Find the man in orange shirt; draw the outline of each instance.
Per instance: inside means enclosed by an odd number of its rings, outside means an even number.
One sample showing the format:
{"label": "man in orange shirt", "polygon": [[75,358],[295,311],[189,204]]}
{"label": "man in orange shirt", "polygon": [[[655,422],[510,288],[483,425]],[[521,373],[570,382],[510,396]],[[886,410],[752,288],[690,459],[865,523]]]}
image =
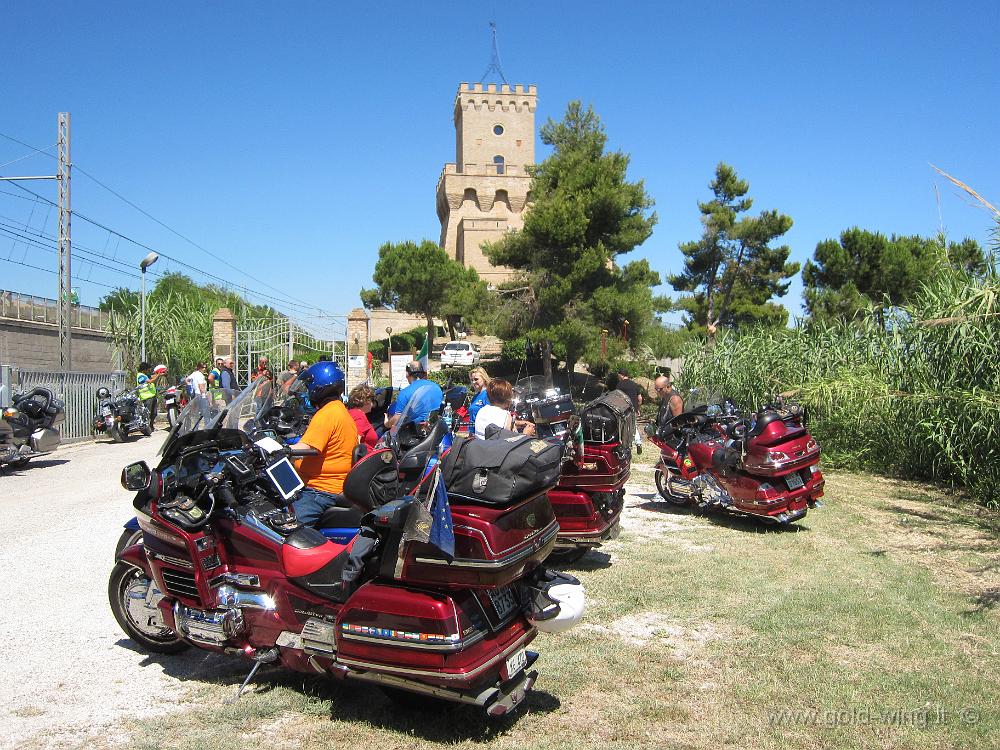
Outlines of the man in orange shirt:
{"label": "man in orange shirt", "polygon": [[309,368],[298,377],[306,384],[311,402],[317,409],[300,441],[291,448],[292,456],[302,456],[297,468],[306,486],[292,506],[298,520],[305,525],[313,525],[323,514],[326,509],[335,505],[341,500],[344,480],[351,467],[352,452],[358,443],[358,431],[355,423],[341,399],[345,388],[345,375],[336,363],[322,360]]}

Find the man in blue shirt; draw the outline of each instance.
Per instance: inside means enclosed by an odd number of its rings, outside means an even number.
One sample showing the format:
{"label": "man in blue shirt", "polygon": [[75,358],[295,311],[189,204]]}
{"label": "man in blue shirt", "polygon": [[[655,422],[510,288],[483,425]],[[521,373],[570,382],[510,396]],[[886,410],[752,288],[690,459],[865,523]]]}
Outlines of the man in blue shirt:
{"label": "man in blue shirt", "polygon": [[431,411],[440,409],[443,398],[443,391],[435,382],[428,380],[422,364],[418,360],[406,364],[406,376],[409,384],[399,392],[395,401],[388,409],[386,423],[388,428],[394,428],[402,415],[410,406],[408,421],[426,422]]}

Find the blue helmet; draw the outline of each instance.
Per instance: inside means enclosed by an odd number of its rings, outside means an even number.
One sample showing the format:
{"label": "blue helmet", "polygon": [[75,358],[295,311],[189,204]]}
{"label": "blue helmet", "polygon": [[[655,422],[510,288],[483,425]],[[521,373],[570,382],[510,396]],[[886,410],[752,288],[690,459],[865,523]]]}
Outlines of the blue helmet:
{"label": "blue helmet", "polygon": [[320,361],[307,368],[297,379],[306,385],[310,400],[317,407],[335,398],[340,398],[345,389],[345,375],[341,368],[334,362],[328,361]]}

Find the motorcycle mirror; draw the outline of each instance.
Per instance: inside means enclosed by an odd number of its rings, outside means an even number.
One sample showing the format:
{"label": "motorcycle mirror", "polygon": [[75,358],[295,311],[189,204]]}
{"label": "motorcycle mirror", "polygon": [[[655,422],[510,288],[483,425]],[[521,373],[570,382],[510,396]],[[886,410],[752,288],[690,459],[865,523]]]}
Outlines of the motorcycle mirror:
{"label": "motorcycle mirror", "polygon": [[122,470],[120,482],[124,489],[132,491],[140,491],[145,490],[149,487],[152,475],[151,471],[147,464],[143,461],[139,461],[128,465]]}

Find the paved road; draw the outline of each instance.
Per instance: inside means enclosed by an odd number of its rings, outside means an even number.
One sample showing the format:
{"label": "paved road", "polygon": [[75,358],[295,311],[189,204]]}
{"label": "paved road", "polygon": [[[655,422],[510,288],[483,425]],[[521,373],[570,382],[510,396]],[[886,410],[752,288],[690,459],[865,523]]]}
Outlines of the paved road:
{"label": "paved road", "polygon": [[137,437],[122,445],[103,441],[67,446],[19,471],[0,474],[0,675],[0,748],[59,748],[87,746],[89,739],[112,742],[122,718],[156,714],[183,701],[188,689],[180,678],[214,674],[221,666],[219,658],[192,649],[179,657],[151,657],[135,650],[118,626],[108,606],[107,584],[116,544],[125,521],[132,516],[131,495],[118,484],[122,466],[141,459],[151,464],[166,433],[161,431],[148,438]]}

